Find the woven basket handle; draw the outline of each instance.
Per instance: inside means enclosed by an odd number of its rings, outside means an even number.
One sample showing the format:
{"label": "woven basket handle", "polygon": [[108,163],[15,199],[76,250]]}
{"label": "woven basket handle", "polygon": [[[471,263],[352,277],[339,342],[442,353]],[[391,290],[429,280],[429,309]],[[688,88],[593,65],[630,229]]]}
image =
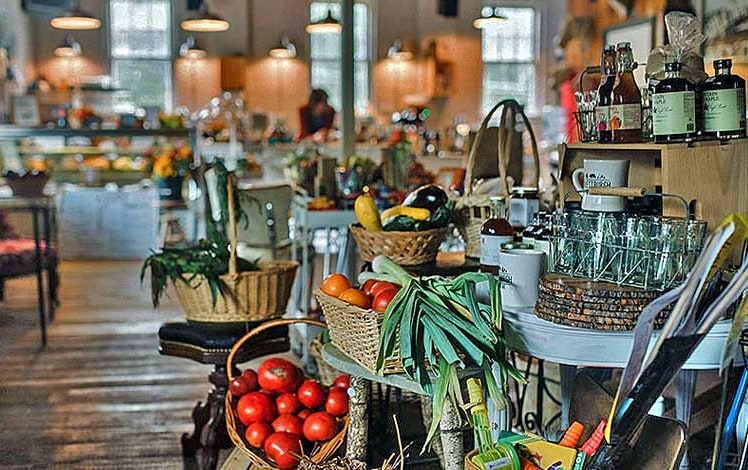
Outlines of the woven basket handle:
{"label": "woven basket handle", "polygon": [[[484,133],[488,126],[490,120],[498,109],[503,107],[501,117],[501,124],[505,122],[509,106],[514,111],[512,118],[512,123],[516,122],[516,114],[520,115],[530,136],[533,155],[533,160],[536,172],[536,178],[535,187],[539,186],[540,173],[539,156],[535,135],[529,120],[523,110],[521,105],[515,99],[505,99],[496,104],[487,114],[483,120],[477,132],[469,153],[468,160],[466,165],[465,184],[465,196],[471,196],[473,189],[472,184],[474,168],[477,156],[477,151]],[[513,137],[506,139],[501,139],[501,126],[498,142],[499,172],[503,183],[504,191],[508,191],[506,183],[506,167],[502,162],[502,154],[510,155],[508,151],[511,147],[511,142]],[[507,151],[502,153],[502,143],[505,144]],[[514,133],[510,132],[510,136]]]}
{"label": "woven basket handle", "polygon": [[327,328],[327,324],[318,320],[303,318],[289,318],[287,319],[278,319],[266,321],[248,332],[233,345],[227,358],[226,364],[229,381],[234,378],[233,371],[233,365],[235,356],[244,344],[264,331],[277,327],[284,326],[296,323],[302,323],[323,328]]}
{"label": "woven basket handle", "polygon": [[227,179],[227,193],[228,207],[229,229],[230,257],[229,260],[229,275],[234,278],[238,275],[237,262],[237,229],[235,209],[234,190],[234,172],[229,172]]}

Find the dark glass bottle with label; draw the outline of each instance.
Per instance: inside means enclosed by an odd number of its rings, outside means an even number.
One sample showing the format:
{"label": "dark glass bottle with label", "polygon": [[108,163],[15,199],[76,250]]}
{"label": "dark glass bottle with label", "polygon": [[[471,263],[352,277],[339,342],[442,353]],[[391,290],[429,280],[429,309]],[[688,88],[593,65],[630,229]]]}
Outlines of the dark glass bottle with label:
{"label": "dark glass bottle with label", "polygon": [[746,108],[745,103],[746,83],[744,79],[731,73],[732,60],[728,59],[714,60],[715,76],[707,79],[703,85],[702,91],[704,123],[703,136],[707,138],[716,138],[722,140],[746,137]]}
{"label": "dark glass bottle with label", "polygon": [[596,108],[596,118],[598,133],[598,142],[601,143],[611,142],[610,115],[611,96],[616,77],[616,48],[612,45],[606,45],[603,51],[601,59],[601,80],[598,89]]}
{"label": "dark glass bottle with label", "polygon": [[499,255],[502,244],[514,242],[514,230],[508,220],[506,219],[504,198],[496,196],[489,199],[491,213],[489,218],[485,220],[481,226],[480,233],[480,267],[481,271],[497,275],[499,270]]}
{"label": "dark glass bottle with label", "polygon": [[611,94],[610,118],[611,142],[623,143],[642,142],[641,102],[641,94],[632,71],[637,67],[629,42],[622,42],[617,45],[616,68],[616,79]]}
{"label": "dark glass bottle with label", "polygon": [[696,88],[694,84],[680,75],[681,64],[677,62],[665,64],[665,78],[654,87],[654,94],[652,98],[652,111],[653,133],[655,143],[664,143],[690,141],[694,140],[697,134],[696,123]]}

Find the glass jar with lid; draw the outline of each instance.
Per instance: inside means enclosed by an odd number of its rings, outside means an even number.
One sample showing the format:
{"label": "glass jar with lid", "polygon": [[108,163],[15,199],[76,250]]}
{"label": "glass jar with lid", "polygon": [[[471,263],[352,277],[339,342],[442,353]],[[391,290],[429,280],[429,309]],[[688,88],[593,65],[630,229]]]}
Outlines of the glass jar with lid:
{"label": "glass jar with lid", "polygon": [[524,228],[531,224],[535,213],[539,212],[539,206],[538,189],[534,187],[524,187],[516,186],[512,189],[512,193],[509,202],[509,221],[515,231],[521,239]]}

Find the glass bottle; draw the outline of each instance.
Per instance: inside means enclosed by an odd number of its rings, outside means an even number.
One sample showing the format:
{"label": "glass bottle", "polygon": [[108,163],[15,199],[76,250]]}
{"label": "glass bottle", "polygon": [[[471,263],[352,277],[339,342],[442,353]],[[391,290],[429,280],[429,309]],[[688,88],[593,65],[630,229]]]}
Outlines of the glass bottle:
{"label": "glass bottle", "polygon": [[534,246],[534,232],[538,227],[543,219],[543,215],[546,212],[537,212],[533,214],[533,220],[523,231],[521,243],[527,245]]}
{"label": "glass bottle", "polygon": [[552,231],[552,216],[549,214],[544,214],[533,235],[535,240],[534,249],[545,253],[546,270],[549,268],[550,255],[551,249],[550,250]]}
{"label": "glass bottle", "polygon": [[610,117],[610,112],[611,96],[616,77],[616,49],[614,45],[606,45],[603,51],[601,59],[601,80],[598,88],[596,108],[596,120],[598,132],[598,143],[604,143],[611,142]]}
{"label": "glass bottle", "polygon": [[611,142],[621,143],[642,142],[641,104],[641,93],[634,77],[633,72],[637,65],[634,59],[629,41],[617,44],[616,77],[611,94],[610,118]]}
{"label": "glass bottle", "polygon": [[514,230],[506,218],[504,197],[494,196],[489,199],[491,213],[489,218],[485,220],[481,226],[480,233],[480,267],[481,271],[490,273],[495,275],[498,274],[499,260],[499,255],[502,244],[513,242],[514,236]]}
{"label": "glass bottle", "polygon": [[509,201],[509,212],[508,219],[515,231],[517,240],[521,241],[524,228],[532,222],[532,217],[539,209],[539,201],[537,188],[531,187],[524,187],[514,186]]}
{"label": "glass bottle", "polygon": [[665,63],[665,79],[661,81],[655,86],[652,101],[652,111],[653,133],[655,143],[664,143],[690,141],[696,139],[696,89],[694,84],[680,75],[681,64],[677,62]]}
{"label": "glass bottle", "polygon": [[746,137],[746,113],[745,96],[746,83],[744,79],[736,75],[731,75],[732,59],[720,59],[714,61],[715,76],[707,79],[703,85],[703,90],[704,136],[708,138],[716,138],[722,140]]}

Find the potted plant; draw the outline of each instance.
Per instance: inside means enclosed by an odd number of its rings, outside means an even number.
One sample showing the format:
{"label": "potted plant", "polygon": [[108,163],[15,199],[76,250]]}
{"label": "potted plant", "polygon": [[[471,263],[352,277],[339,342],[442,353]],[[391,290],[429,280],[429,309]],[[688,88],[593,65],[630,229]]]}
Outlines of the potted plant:
{"label": "potted plant", "polygon": [[[141,272],[141,283],[149,270],[151,277],[151,295],[154,307],[158,306],[170,283],[174,286],[178,300],[188,320],[210,322],[239,322],[263,320],[281,316],[285,311],[298,263],[284,260],[244,260],[236,256],[236,234],[237,223],[248,223],[248,219],[239,202],[243,195],[235,189],[233,173],[228,173],[221,162],[214,166],[218,182],[221,219],[218,224],[228,221],[228,238],[216,228],[212,221],[208,220],[208,238],[189,248],[165,248],[150,255],[144,262]],[[260,203],[256,207],[261,210]]]}

